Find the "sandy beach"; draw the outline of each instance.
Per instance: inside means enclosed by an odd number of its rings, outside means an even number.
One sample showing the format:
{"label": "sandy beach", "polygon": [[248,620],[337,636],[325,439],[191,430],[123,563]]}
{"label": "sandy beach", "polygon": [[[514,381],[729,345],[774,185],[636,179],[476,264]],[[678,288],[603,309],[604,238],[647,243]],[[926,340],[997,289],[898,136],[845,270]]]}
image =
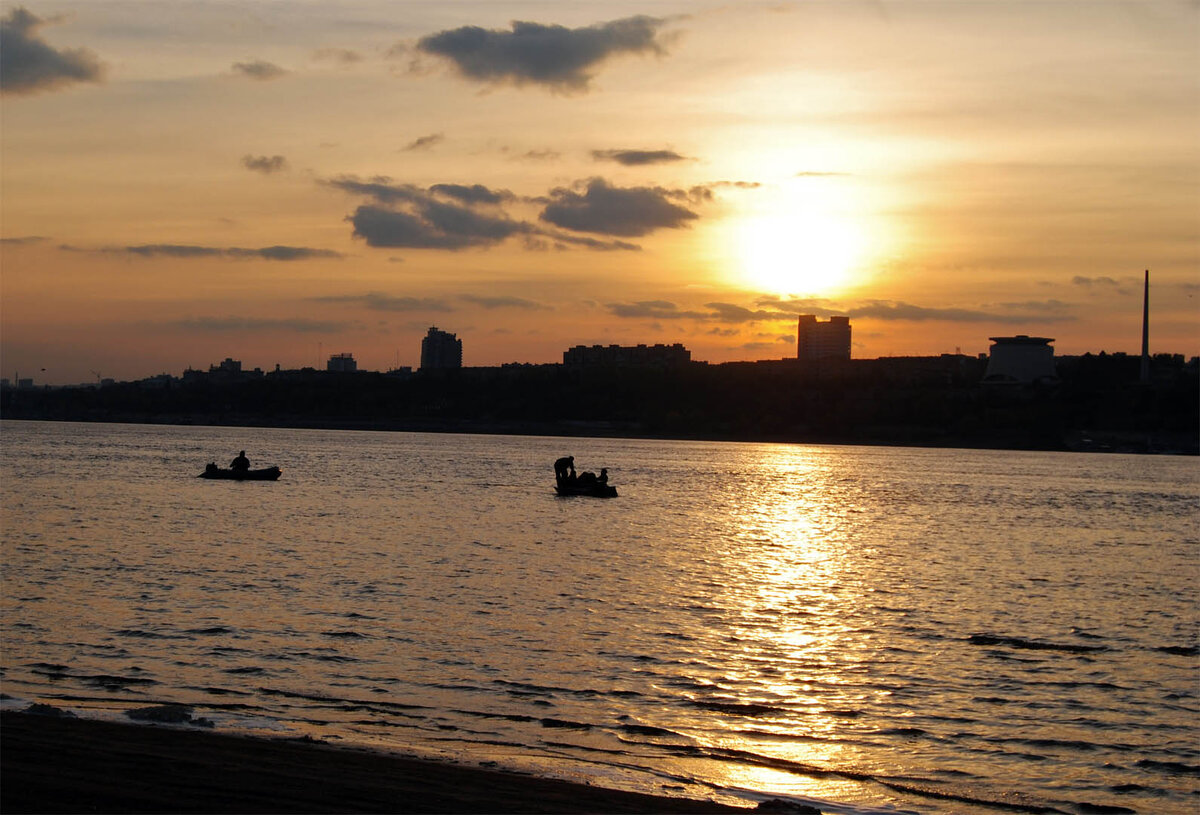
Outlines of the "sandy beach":
{"label": "sandy beach", "polygon": [[205,813],[730,813],[747,811],[711,802],[638,794],[522,775],[289,740],[249,738],[158,726],[123,724],[7,711],[0,715],[0,808],[6,813],[154,812]]}

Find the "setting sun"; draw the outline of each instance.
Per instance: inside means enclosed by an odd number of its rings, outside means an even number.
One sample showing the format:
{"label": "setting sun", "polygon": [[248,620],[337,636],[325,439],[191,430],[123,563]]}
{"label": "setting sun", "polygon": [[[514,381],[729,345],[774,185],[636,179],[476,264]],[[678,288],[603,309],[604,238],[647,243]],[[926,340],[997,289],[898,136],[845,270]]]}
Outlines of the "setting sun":
{"label": "setting sun", "polygon": [[845,211],[845,194],[816,179],[804,178],[794,182],[771,200],[768,208],[741,220],[736,231],[738,274],[743,283],[774,295],[827,295],[849,283],[864,254],[866,237],[859,223]]}

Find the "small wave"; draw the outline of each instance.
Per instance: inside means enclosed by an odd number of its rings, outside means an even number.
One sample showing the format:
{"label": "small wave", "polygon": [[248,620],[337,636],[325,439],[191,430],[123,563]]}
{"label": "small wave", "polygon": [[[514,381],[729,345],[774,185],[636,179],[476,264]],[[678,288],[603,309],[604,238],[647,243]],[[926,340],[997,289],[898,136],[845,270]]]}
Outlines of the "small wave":
{"label": "small wave", "polygon": [[334,638],[359,639],[366,639],[368,636],[354,631],[328,631],[323,633],[322,636]]}
{"label": "small wave", "polygon": [[1191,646],[1164,646],[1153,649],[1159,652],[1176,655],[1185,656],[1193,656],[1200,655],[1200,645],[1195,645]]}
{"label": "small wave", "polygon": [[590,730],[594,726],[584,723],[552,718],[543,718],[539,721],[543,727],[550,728],[559,728],[581,730]]}
{"label": "small wave", "polygon": [[226,669],[222,672],[229,674],[236,675],[254,675],[266,673],[266,669],[256,666],[244,666],[241,667]]}
{"label": "small wave", "polygon": [[1161,761],[1150,759],[1143,759],[1136,762],[1136,766],[1140,767],[1144,769],[1149,769],[1173,775],[1200,776],[1200,766],[1187,764],[1180,762]]}
{"label": "small wave", "polygon": [[689,704],[703,709],[726,714],[753,717],[765,716],[784,712],[781,708],[769,705],[758,703],[730,702],[714,700],[691,700]]}
{"label": "small wave", "polygon": [[1082,645],[1041,641],[1015,637],[986,634],[973,634],[967,639],[971,644],[987,646],[1004,646],[1027,650],[1036,650],[1057,651],[1069,653],[1089,653],[1108,650],[1105,646],[1093,645]]}
{"label": "small wave", "polygon": [[636,724],[623,724],[617,726],[617,730],[636,735],[660,737],[682,737],[681,734],[671,730],[655,726]]}
{"label": "small wave", "polygon": [[1078,811],[1084,815],[1136,815],[1136,810],[1120,806],[1095,804],[1084,802],[1074,804]]}
{"label": "small wave", "polygon": [[232,629],[222,626],[213,626],[215,627],[187,629],[184,633],[195,635],[222,635],[234,633]]}
{"label": "small wave", "polygon": [[166,634],[138,629],[119,629],[113,633],[117,636],[144,639],[187,639],[187,636],[175,634]]}
{"label": "small wave", "polygon": [[85,684],[113,689],[128,687],[132,685],[154,685],[159,684],[156,679],[99,674],[97,675],[86,675],[74,677]]}

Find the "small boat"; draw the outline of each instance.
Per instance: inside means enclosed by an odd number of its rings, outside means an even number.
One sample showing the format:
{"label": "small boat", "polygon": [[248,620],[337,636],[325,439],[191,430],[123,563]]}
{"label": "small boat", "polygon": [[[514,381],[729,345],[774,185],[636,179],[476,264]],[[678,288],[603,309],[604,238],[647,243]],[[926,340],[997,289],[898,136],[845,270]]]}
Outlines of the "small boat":
{"label": "small boat", "polygon": [[266,481],[275,481],[281,476],[281,469],[276,466],[259,469],[239,470],[220,468],[211,464],[197,477],[209,479],[234,480],[241,481],[247,480]]}
{"label": "small boat", "polygon": [[555,489],[559,496],[586,496],[607,498],[618,496],[616,488],[612,486],[598,482],[588,484],[558,484]]}

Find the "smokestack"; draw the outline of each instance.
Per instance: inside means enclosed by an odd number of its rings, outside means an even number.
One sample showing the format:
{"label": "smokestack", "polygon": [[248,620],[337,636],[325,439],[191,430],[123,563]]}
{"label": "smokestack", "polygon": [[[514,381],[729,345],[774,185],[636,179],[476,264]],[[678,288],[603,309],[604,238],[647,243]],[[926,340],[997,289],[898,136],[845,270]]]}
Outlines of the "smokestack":
{"label": "smokestack", "polygon": [[1144,291],[1142,335],[1140,380],[1144,385],[1150,381],[1150,363],[1148,337],[1149,333],[1149,271],[1145,270]]}

